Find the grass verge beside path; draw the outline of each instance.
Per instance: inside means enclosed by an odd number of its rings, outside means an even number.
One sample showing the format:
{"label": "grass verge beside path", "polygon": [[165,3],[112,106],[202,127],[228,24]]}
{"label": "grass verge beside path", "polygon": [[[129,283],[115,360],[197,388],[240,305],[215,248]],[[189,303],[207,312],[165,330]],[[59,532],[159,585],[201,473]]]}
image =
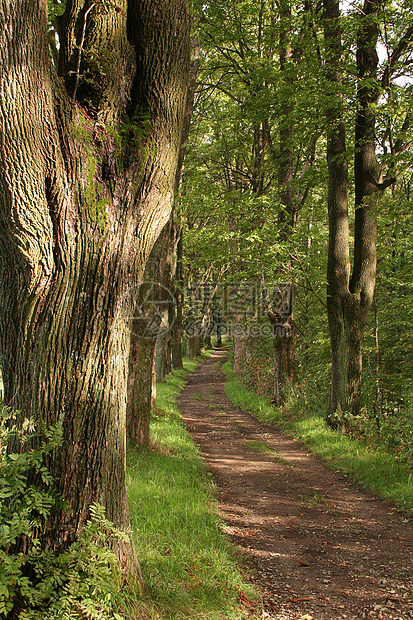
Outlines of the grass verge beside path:
{"label": "grass verge beside path", "polygon": [[308,448],[323,459],[330,468],[343,471],[365,488],[383,499],[393,502],[400,509],[413,518],[413,470],[383,450],[371,449],[362,443],[328,427],[320,414],[300,407],[300,403],[292,403],[287,420],[281,408],[275,407],[269,400],[245,388],[233,374],[231,362],[226,362],[223,367],[227,377],[225,389],[229,398],[234,404],[247,411],[263,422],[276,425],[284,432],[303,442]]}
{"label": "grass verge beside path", "polygon": [[146,596],[140,612],[138,608],[132,617],[209,620],[240,620],[247,617],[239,608],[239,594],[241,590],[253,598],[251,587],[244,583],[233,547],[223,532],[214,493],[214,487],[196,448],[183,426],[177,404],[177,399],[184,385],[186,375],[196,367],[197,362],[184,360],[184,370],[176,371],[157,387],[157,409],[153,414],[151,426],[152,450],[141,450],[131,447],[128,454],[128,490],[133,534],[137,555],[142,567],[146,588]]}

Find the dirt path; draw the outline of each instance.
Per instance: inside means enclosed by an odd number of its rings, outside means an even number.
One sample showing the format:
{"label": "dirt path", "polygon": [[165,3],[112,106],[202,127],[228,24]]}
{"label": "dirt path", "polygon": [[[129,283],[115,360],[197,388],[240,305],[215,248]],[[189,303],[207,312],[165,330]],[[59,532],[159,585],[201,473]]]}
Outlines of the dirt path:
{"label": "dirt path", "polygon": [[217,485],[218,497],[229,536],[241,549],[253,581],[262,592],[264,605],[261,617],[270,620],[326,620],[380,618],[384,620],[413,618],[413,526],[398,511],[352,484],[343,474],[328,470],[320,460],[310,454],[296,442],[257,421],[231,404],[224,392],[224,375],[220,369],[226,352],[215,351],[210,358],[191,374],[179,401],[179,406],[189,432],[199,446]]}

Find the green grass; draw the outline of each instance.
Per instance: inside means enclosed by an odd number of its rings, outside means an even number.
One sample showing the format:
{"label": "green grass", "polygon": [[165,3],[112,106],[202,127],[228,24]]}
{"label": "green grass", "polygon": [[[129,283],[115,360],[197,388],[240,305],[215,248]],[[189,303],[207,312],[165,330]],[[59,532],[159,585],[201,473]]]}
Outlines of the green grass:
{"label": "green grass", "polygon": [[173,373],[166,382],[157,385],[157,409],[153,414],[151,433],[153,449],[144,451],[131,447],[128,454],[128,488],[133,534],[137,555],[140,561],[146,586],[146,595],[141,607],[146,610],[145,618],[163,618],[209,620],[235,620],[247,617],[245,613],[237,610],[240,589],[253,598],[252,588],[244,583],[235,550],[224,533],[223,526],[214,497],[214,487],[196,448],[182,424],[176,402],[184,383],[185,374],[196,367],[196,362],[186,360],[184,370]]}
{"label": "green grass", "polygon": [[256,440],[247,440],[245,443],[245,447],[249,450],[254,452],[263,453],[272,453],[273,451],[264,441]]}
{"label": "green grass", "polygon": [[330,468],[345,472],[355,481],[382,498],[395,504],[410,516],[413,516],[413,470],[407,465],[401,462],[393,455],[388,453],[381,447],[374,449],[338,431],[334,431],[327,426],[324,417],[319,413],[325,408],[319,403],[318,409],[315,401],[309,407],[305,395],[293,394],[284,409],[275,407],[268,399],[246,389],[232,372],[231,363],[227,361],[223,368],[227,375],[226,392],[231,401],[264,422],[277,425],[284,432],[290,434],[302,442],[313,452],[325,460]]}
{"label": "green grass", "polygon": [[200,393],[196,392],[194,392],[191,396],[192,399],[194,400],[201,401],[202,399],[202,395]]}

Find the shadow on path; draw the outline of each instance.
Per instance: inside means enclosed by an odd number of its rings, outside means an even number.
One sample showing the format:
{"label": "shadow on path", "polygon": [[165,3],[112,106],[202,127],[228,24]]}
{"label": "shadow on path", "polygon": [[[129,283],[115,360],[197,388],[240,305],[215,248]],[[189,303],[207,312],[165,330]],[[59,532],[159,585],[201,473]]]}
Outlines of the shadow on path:
{"label": "shadow on path", "polygon": [[413,618],[413,524],[391,506],[387,505],[350,482],[344,474],[327,469],[323,463],[290,438],[277,432],[274,427],[264,425],[230,403],[224,391],[225,377],[220,367],[225,360],[226,351],[217,350],[191,374],[178,402],[187,429],[198,446],[217,484],[217,495],[228,535],[241,549],[252,580],[262,593],[263,605],[262,618],[269,620],[327,620],[377,618],[384,620]]}

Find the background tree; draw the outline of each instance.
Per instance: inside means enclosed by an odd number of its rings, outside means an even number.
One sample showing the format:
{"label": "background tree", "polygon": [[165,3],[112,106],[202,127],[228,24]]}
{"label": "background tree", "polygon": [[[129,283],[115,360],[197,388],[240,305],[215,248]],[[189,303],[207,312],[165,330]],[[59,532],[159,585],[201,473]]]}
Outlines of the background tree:
{"label": "background tree", "polygon": [[[404,359],[401,335],[382,323],[391,311],[383,306],[398,288],[389,282],[405,282],[406,275],[398,271],[409,253],[404,244],[403,257],[393,246],[395,208],[406,213],[411,171],[409,152],[411,80],[411,28],[407,6],[403,15],[387,2],[362,2],[342,15],[336,2],[326,2],[323,8],[311,2],[274,4],[266,1],[201,4],[201,63],[195,117],[182,193],[182,207],[187,228],[185,250],[188,279],[230,282],[247,280],[273,282],[296,280],[295,311],[298,377],[308,385],[317,383],[316,392],[330,394],[330,403],[325,405],[329,421],[334,424],[336,410],[361,412],[363,388],[367,402],[376,399],[378,382],[388,391],[385,399],[391,398],[393,381],[383,371],[391,366],[389,349],[382,346],[378,357],[377,343],[395,344],[398,358]],[[260,391],[271,383],[262,368],[272,363],[269,348],[262,340],[257,351],[245,361],[245,381],[252,380],[251,364],[261,368],[253,380]],[[381,250],[380,298],[376,302],[377,326],[369,309],[373,299],[377,244]],[[327,369],[330,346],[333,360],[329,387]],[[406,286],[403,295],[396,295],[393,303],[404,305]],[[393,247],[394,260],[385,254],[386,247]],[[326,328],[326,305],[330,332],[330,345]],[[410,225],[407,215],[403,215],[407,231]],[[390,262],[400,277],[390,273]],[[379,217],[379,238],[374,230]],[[327,296],[323,292],[327,270]],[[329,216],[324,211],[328,202]]]}
{"label": "background tree", "polygon": [[[202,280],[208,268],[210,281],[220,273],[226,281],[281,282],[297,278],[297,264],[290,257],[296,255],[294,233],[301,210],[309,198],[313,184],[316,145],[320,132],[318,127],[318,94],[314,97],[315,73],[311,68],[318,62],[312,30],[307,34],[312,18],[309,9],[286,2],[280,7],[264,1],[259,3],[239,2],[204,4],[202,8],[201,29],[202,53],[196,104],[196,112],[189,159],[187,163],[183,197],[188,228],[186,256],[194,277]],[[295,379],[294,346],[295,338],[276,340],[277,387]],[[236,368],[238,352],[242,355],[247,342],[236,335]],[[221,28],[224,18],[231,29]],[[196,275],[199,263],[203,273]]]}
{"label": "background tree", "polygon": [[[354,200],[355,208],[353,261],[350,269],[347,159],[344,118],[342,110],[342,62],[340,16],[337,2],[325,2],[325,34],[328,69],[327,77],[332,95],[330,105],[327,109],[327,118],[331,123],[328,146],[329,174],[329,210],[330,232],[328,270],[328,303],[332,353],[332,381],[328,419],[331,425],[337,425],[336,412],[343,411],[360,414],[364,334],[369,310],[373,301],[376,280],[377,210],[383,191],[394,183],[394,162],[383,156],[379,161],[376,153],[377,145],[378,104],[383,93],[391,97],[391,81],[395,66],[407,49],[413,31],[409,26],[388,52],[379,76],[378,42],[380,21],[385,19],[384,10],[386,3],[366,0],[360,13],[355,19],[356,43],[356,73],[357,85],[354,103]],[[393,159],[403,147],[403,139],[390,145]],[[390,139],[392,143],[393,123],[390,114],[387,118]],[[409,128],[408,115],[403,122],[403,132]]]}

